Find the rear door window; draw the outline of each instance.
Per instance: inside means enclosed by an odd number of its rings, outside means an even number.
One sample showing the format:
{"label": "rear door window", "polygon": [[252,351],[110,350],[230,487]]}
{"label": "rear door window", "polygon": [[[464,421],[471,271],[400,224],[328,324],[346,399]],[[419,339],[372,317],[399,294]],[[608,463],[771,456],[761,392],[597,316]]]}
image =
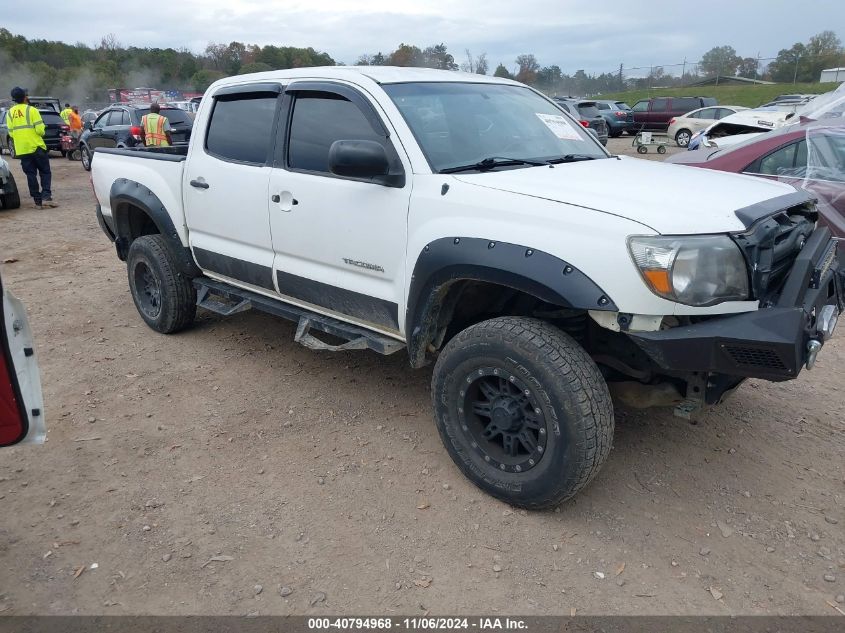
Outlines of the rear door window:
{"label": "rear door window", "polygon": [[673,98],[671,107],[672,111],[685,113],[701,107],[702,105],[698,98],[682,98]]}
{"label": "rear door window", "polygon": [[590,103],[580,104],[577,107],[580,115],[586,119],[591,119],[599,116],[599,112],[597,107],[595,103],[591,102]]}
{"label": "rear door window", "polygon": [[[260,165],[267,163],[274,136],[273,130],[278,100],[277,94],[265,92],[243,93],[216,98],[209,124],[206,139],[206,149],[208,153],[224,160]],[[178,110],[168,110],[169,115]]]}
{"label": "rear door window", "polygon": [[652,100],[651,112],[664,112],[668,111],[668,107],[669,99],[665,98],[656,98]]}
{"label": "rear door window", "polygon": [[606,103],[601,102],[597,102],[596,105],[597,109],[602,111],[610,109],[610,105]]}

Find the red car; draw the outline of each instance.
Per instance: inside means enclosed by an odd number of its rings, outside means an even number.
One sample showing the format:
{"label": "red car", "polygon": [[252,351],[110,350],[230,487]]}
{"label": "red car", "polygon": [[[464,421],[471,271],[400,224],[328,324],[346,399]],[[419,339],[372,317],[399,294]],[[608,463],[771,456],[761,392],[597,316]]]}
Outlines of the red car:
{"label": "red car", "polygon": [[820,221],[827,225],[836,237],[845,238],[845,122],[841,119],[826,119],[817,121],[805,121],[756,136],[750,140],[722,150],[706,148],[680,153],[668,158],[668,162],[775,179],[809,191],[817,196]]}

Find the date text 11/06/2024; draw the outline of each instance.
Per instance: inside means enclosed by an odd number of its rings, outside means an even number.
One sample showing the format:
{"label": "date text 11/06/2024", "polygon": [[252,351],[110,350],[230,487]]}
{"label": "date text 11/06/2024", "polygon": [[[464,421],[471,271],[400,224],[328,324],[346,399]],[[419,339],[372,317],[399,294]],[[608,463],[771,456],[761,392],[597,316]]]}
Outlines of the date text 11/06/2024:
{"label": "date text 11/06/2024", "polygon": [[526,621],[516,618],[486,617],[467,618],[429,617],[397,618],[385,617],[375,618],[308,618],[308,630],[396,630],[400,631],[429,630],[527,630]]}

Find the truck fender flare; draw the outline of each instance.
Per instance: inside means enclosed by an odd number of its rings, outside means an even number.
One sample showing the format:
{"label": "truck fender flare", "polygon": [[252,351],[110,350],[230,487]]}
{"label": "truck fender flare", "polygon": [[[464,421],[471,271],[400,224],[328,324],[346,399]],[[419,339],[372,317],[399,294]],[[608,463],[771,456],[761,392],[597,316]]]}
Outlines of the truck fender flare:
{"label": "truck fender flare", "polygon": [[115,236],[115,244],[118,256],[121,260],[125,260],[132,240],[138,236],[133,236],[129,210],[132,207],[138,208],[148,216],[167,243],[168,248],[184,274],[194,278],[201,274],[193,259],[190,248],[183,244],[170,216],[162,202],[154,192],[144,185],[133,180],[118,177],[113,183],[110,190],[110,206],[112,214],[112,220],[110,228]]}
{"label": "truck fender flare", "polygon": [[449,286],[460,280],[484,281],[527,293],[543,301],[567,308],[589,310],[618,311],[615,303],[594,281],[574,266],[561,259],[543,251],[520,245],[481,238],[452,237],[438,239],[425,246],[417,258],[408,294],[405,328],[412,367],[421,366],[424,362],[426,348],[433,339],[437,325],[439,313]]}

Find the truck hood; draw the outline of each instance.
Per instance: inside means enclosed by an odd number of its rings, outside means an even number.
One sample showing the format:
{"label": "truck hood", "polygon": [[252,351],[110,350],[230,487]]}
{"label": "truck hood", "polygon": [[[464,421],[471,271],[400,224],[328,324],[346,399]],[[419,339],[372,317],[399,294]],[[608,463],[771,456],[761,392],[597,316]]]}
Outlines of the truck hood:
{"label": "truck hood", "polygon": [[632,158],[620,157],[563,164],[550,167],[533,167],[474,174],[460,174],[453,177],[464,183],[562,203],[630,219],[662,234],[692,234],[742,231],[747,227],[734,212],[795,191],[792,186],[769,180],[710,170],[705,170]]}

